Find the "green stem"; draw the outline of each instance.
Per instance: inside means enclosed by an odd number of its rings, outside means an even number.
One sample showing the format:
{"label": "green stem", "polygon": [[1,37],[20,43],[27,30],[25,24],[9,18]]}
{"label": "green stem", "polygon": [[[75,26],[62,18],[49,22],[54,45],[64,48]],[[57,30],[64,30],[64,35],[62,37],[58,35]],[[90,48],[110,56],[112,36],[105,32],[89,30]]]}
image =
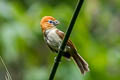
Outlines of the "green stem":
{"label": "green stem", "polygon": [[78,3],[74,13],[72,19],[68,28],[65,36],[59,51],[58,54],[58,55],[55,62],[52,70],[50,75],[49,80],[53,80],[58,67],[58,66],[63,54],[62,53],[65,47],[71,33],[76,20],[80,10],[82,6],[84,0],[78,0]]}

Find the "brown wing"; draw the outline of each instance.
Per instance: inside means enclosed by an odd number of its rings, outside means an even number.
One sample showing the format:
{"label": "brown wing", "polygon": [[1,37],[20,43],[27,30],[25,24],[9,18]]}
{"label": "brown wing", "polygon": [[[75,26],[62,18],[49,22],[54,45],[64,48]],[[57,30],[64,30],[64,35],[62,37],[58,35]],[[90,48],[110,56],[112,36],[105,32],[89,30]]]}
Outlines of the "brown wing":
{"label": "brown wing", "polygon": [[[68,40],[68,41],[66,45],[70,47],[75,53],[77,52],[76,49],[71,40]],[[65,33],[59,30],[56,30],[56,32],[63,41],[63,39],[65,35],[63,34]]]}

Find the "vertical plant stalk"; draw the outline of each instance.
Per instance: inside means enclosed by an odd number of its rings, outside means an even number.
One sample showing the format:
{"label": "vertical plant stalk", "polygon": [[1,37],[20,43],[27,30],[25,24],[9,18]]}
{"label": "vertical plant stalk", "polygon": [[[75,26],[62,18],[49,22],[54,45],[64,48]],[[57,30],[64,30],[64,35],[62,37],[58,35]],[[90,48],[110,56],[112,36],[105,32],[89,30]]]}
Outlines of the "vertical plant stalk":
{"label": "vertical plant stalk", "polygon": [[7,68],[7,67],[4,62],[1,56],[0,55],[0,59],[6,71],[5,80],[12,80],[12,78]]}
{"label": "vertical plant stalk", "polygon": [[77,6],[74,12],[72,19],[68,28],[65,36],[61,46],[60,45],[60,50],[58,52],[58,56],[57,56],[52,70],[50,75],[49,80],[53,80],[58,67],[58,66],[63,54],[61,53],[63,52],[67,42],[71,33],[76,20],[80,10],[84,1],[85,0],[78,0]]}

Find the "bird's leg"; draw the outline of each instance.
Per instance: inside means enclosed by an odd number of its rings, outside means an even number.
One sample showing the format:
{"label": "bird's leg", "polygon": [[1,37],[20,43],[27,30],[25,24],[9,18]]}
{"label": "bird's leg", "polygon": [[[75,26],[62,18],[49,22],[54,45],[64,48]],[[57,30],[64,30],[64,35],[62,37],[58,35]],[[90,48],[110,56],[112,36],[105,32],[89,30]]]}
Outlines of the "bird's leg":
{"label": "bird's leg", "polygon": [[[57,57],[54,57],[54,61],[56,64],[57,61],[57,59],[56,61]],[[59,63],[61,62],[60,60]]]}
{"label": "bird's leg", "polygon": [[54,62],[56,62],[56,55],[54,58]]}

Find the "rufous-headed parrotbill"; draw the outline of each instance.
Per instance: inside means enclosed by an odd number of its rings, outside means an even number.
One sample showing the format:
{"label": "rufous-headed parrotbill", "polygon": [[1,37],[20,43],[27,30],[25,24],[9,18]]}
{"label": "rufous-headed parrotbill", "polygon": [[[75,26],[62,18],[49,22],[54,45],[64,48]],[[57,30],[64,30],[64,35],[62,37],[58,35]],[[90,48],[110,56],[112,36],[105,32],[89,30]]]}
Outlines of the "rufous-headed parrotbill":
{"label": "rufous-headed parrotbill", "polygon": [[[44,37],[45,40],[49,48],[53,51],[57,53],[59,50],[61,44],[65,35],[64,32],[63,32],[55,27],[60,23],[60,22],[53,17],[51,16],[46,16],[42,18],[40,22],[41,27]],[[88,65],[86,61],[80,56],[76,49],[74,45],[71,41],[72,40],[68,40],[65,48],[63,52],[63,56],[69,59],[72,57],[75,62],[78,66],[82,74],[84,74],[89,71]]]}

